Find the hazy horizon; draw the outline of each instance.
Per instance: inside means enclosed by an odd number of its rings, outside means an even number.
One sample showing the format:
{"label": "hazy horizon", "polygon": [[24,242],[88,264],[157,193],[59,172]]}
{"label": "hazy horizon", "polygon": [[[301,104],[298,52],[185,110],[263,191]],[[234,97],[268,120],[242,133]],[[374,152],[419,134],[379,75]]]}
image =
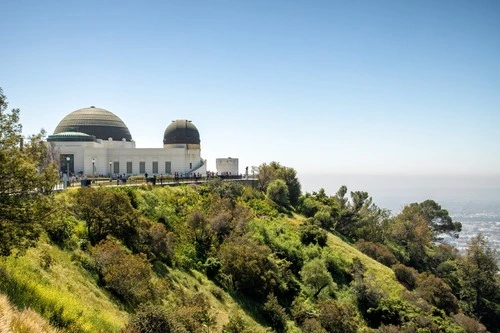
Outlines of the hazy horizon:
{"label": "hazy horizon", "polygon": [[495,206],[500,208],[500,175],[417,175],[383,174],[376,175],[362,174],[315,174],[299,173],[298,178],[301,183],[303,193],[317,191],[323,187],[328,195],[334,195],[342,185],[346,185],[349,191],[366,191],[372,197],[375,204],[382,208],[387,208],[394,212],[398,211],[406,204],[423,201],[427,199],[433,199],[450,211],[458,209],[462,205],[469,203],[485,207]]}

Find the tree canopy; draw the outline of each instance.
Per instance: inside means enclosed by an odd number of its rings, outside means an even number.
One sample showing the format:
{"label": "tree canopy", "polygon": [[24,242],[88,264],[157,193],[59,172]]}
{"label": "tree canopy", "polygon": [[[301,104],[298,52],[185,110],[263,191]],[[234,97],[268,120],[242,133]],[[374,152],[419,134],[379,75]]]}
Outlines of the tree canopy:
{"label": "tree canopy", "polygon": [[43,141],[44,131],[26,138],[22,134],[22,126],[19,121],[20,117],[20,110],[16,108],[7,113],[8,102],[0,87],[0,231],[0,255],[7,256],[15,249],[22,251],[36,243],[41,230],[41,225],[50,214],[51,206],[49,202],[51,193],[58,180],[57,167],[53,162],[46,163],[47,147]]}

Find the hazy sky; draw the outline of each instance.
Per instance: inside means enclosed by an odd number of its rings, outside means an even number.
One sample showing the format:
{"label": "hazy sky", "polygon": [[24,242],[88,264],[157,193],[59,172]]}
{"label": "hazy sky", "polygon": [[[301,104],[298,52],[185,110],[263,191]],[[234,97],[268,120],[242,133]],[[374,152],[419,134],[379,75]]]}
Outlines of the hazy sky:
{"label": "hazy sky", "polygon": [[240,158],[240,169],[274,159],[303,173],[500,174],[500,0],[460,1],[254,1],[27,1],[2,1],[0,25],[0,84],[12,107],[20,107],[24,133],[29,134],[44,128],[51,134],[61,119],[74,110],[93,105],[112,111],[126,123],[138,147],[162,147],[163,130],[174,119],[191,119],[200,131],[203,157],[208,159],[208,169],[215,169],[215,158],[232,156]]}

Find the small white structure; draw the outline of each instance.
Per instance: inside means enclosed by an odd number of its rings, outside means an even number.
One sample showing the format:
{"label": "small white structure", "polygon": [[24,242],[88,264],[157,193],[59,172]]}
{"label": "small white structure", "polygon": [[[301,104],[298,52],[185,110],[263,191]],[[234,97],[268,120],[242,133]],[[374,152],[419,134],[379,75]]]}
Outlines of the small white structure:
{"label": "small white structure", "polygon": [[220,175],[230,175],[235,176],[239,175],[239,173],[238,158],[233,158],[230,157],[226,158],[217,158],[216,161],[216,166],[217,174]]}
{"label": "small white structure", "polygon": [[163,138],[163,148],[136,148],[128,128],[119,117],[109,111],[93,107],[76,110],[65,117],[58,125],[53,134],[48,137],[47,141],[60,155],[60,169],[62,173],[78,174],[111,176],[116,175],[160,175],[177,174],[181,176],[188,176],[194,174],[206,175],[206,162],[201,158],[200,138],[198,130],[191,121],[183,119],[173,121],[166,128]]}

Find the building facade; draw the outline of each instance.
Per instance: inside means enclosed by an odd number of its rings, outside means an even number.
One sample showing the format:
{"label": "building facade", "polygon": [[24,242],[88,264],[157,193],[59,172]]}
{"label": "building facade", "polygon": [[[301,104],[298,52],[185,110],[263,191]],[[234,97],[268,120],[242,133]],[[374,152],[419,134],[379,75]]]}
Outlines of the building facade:
{"label": "building facade", "polygon": [[230,157],[226,158],[217,158],[216,161],[216,166],[217,174],[220,175],[228,175],[237,176],[239,173],[239,165],[238,158],[233,158]]}
{"label": "building facade", "polygon": [[184,119],[173,120],[166,128],[163,137],[163,148],[137,148],[128,128],[119,117],[109,111],[92,106],[74,111],[61,120],[53,134],[48,137],[47,142],[59,155],[61,173],[65,173],[85,175],[107,176],[124,175],[173,175],[188,176],[194,174],[206,175],[206,161],[201,157],[200,133],[191,121]]}

